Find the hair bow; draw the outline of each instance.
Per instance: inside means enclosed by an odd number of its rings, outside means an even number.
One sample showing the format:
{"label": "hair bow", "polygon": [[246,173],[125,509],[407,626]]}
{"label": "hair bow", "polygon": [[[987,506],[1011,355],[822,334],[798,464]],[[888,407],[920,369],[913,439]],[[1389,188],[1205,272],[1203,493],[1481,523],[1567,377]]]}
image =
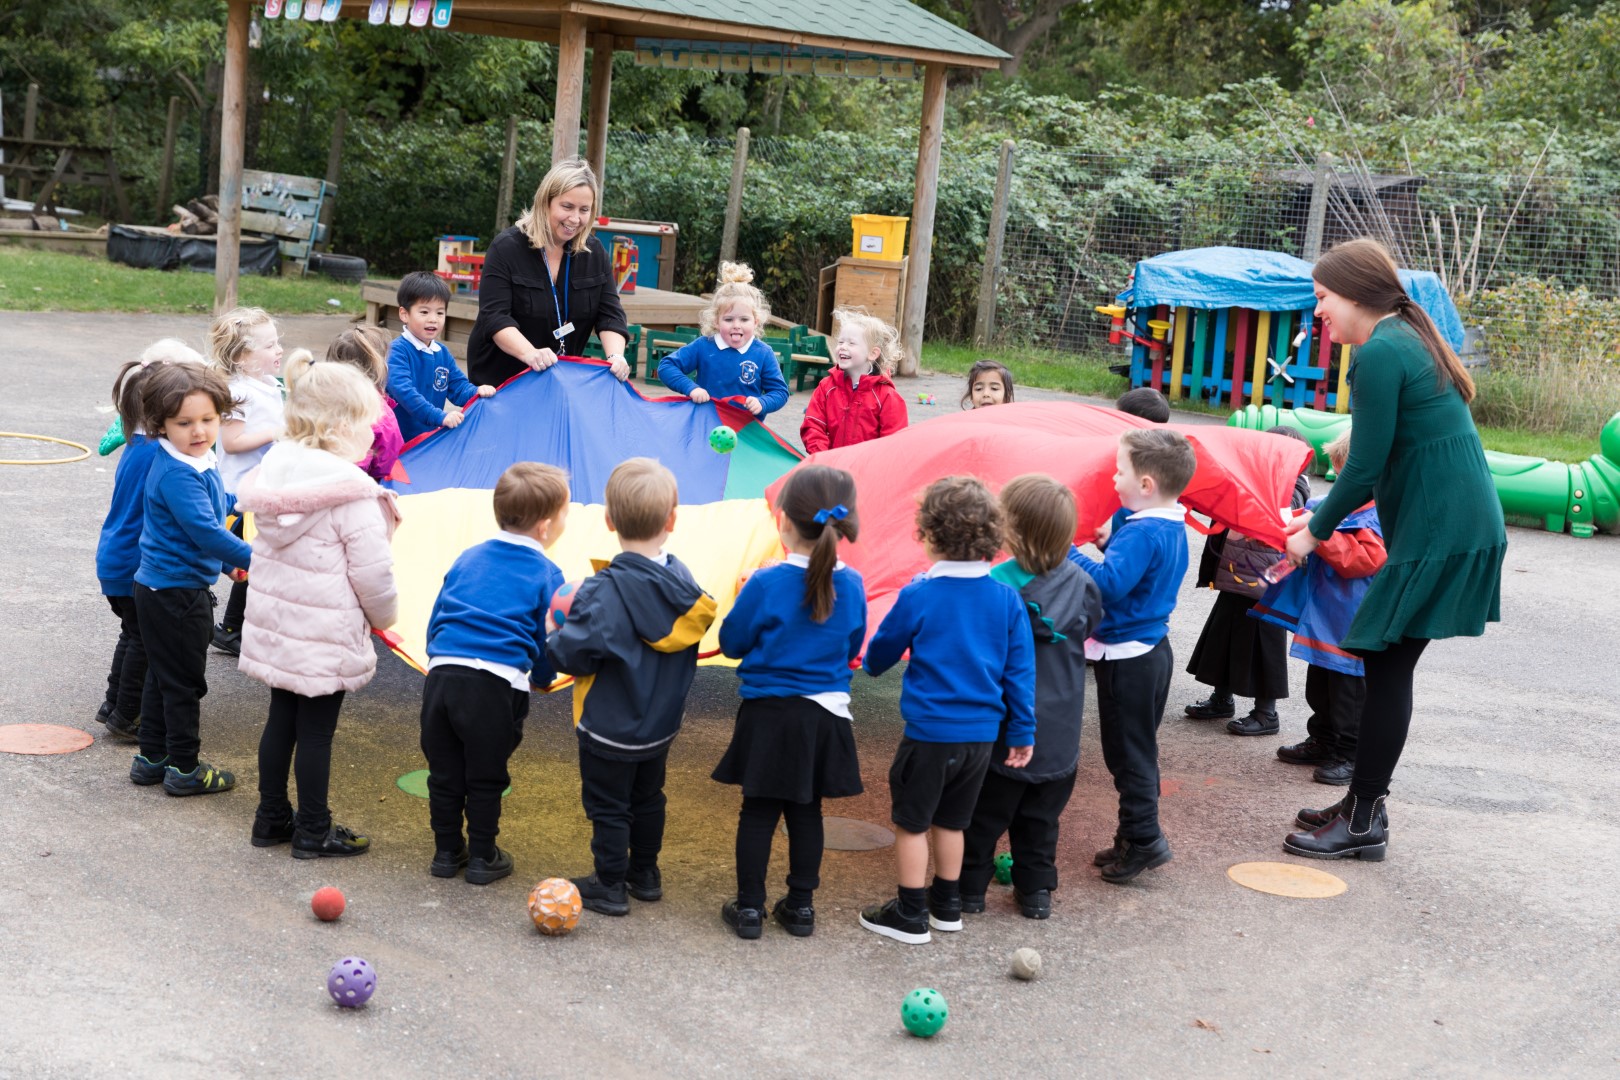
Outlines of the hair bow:
{"label": "hair bow", "polygon": [[825,508],[817,511],[813,519],[815,523],[824,525],[831,519],[844,520],[848,514],[848,508],[840,504],[830,508]]}

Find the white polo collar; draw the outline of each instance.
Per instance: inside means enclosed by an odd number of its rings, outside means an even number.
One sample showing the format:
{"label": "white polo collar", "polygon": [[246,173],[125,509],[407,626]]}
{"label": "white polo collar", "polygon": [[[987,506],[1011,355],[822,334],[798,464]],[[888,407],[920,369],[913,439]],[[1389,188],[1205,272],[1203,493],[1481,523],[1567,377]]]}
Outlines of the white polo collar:
{"label": "white polo collar", "polygon": [[933,564],[924,576],[928,578],[952,577],[957,578],[976,578],[990,575],[991,565],[988,561],[980,560],[964,561],[942,560]]}
{"label": "white polo collar", "polygon": [[424,342],[414,336],[408,328],[402,328],[402,335],[411,345],[420,351],[431,354],[438,352],[442,344],[436,340],[429,342]]}
{"label": "white polo collar", "polygon": [[172,457],[187,464],[201,474],[217,467],[217,455],[212,447],[202,457],[193,457],[180,451],[165,437],[159,436],[158,441],[162,449]]}
{"label": "white polo collar", "polygon": [[[795,566],[804,569],[808,569],[810,560],[808,556],[795,553],[787,553],[784,562],[789,565]],[[835,571],[845,568],[845,564],[841,559],[835,562]]]}
{"label": "white polo collar", "polygon": [[[733,348],[724,341],[718,331],[711,336],[719,350],[725,350]],[[748,352],[756,340],[755,336],[751,335],[741,347],[736,350],[741,354]]]}
{"label": "white polo collar", "polygon": [[1166,507],[1151,508],[1132,513],[1127,520],[1156,518],[1167,520],[1181,521],[1185,519],[1186,509],[1178,502]]}
{"label": "white polo collar", "polygon": [[546,553],[543,545],[532,537],[518,534],[503,530],[495,536],[497,540],[518,546],[528,547],[542,554]]}

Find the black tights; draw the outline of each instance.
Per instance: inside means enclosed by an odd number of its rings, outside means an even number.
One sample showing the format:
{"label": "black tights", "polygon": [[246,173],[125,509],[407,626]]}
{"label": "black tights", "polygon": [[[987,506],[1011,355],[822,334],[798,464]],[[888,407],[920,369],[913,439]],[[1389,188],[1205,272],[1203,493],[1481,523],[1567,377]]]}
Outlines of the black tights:
{"label": "black tights", "polygon": [[315,697],[302,696],[288,690],[272,688],[269,713],[259,746],[259,823],[266,828],[278,827],[293,812],[288,797],[289,770],[295,775],[299,800],[295,822],[299,833],[323,838],[331,824],[328,797],[333,737],[345,692]]}
{"label": "black tights", "polygon": [[766,900],[765,883],[777,821],[786,818],[789,841],[788,903],[790,907],[810,907],[814,890],[819,886],[819,870],[824,850],[824,833],[820,798],[808,803],[789,802],[785,800],[744,796],[740,810],[736,843],[738,902],[741,907],[763,908]]}
{"label": "black tights", "polygon": [[1415,668],[1430,639],[1404,638],[1382,650],[1358,653],[1365,663],[1365,697],[1350,793],[1367,799],[1388,795],[1391,778],[1403,750],[1410,724],[1413,705],[1413,685]]}

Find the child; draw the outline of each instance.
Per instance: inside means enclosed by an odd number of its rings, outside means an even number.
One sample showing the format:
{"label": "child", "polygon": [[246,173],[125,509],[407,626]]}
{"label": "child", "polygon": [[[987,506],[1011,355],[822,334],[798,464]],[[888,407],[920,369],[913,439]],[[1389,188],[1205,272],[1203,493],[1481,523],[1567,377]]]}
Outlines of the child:
{"label": "child", "polygon": [[[240,510],[255,515],[254,573],[250,581],[252,597],[242,635],[240,670],[271,687],[269,712],[258,750],[260,800],[250,836],[255,848],[291,842],[294,859],[356,855],[366,852],[370,841],[333,821],[327,805],[333,736],[345,693],[368,684],[377,666],[369,628],[387,629],[396,617],[396,598],[389,541],[398,518],[393,495],[361,472],[354,462],[370,452],[371,426],[381,407],[373,384],[347,365],[316,361],[302,348],[290,356],[285,370],[288,392],[285,435],[269,449],[261,465],[244,476],[238,496]],[[299,809],[295,817],[288,795],[288,771],[296,770]]]}
{"label": "child", "polygon": [[161,339],[147,348],[138,360],[125,364],[114,381],[113,396],[120,432],[130,433],[114,474],[112,499],[97,542],[96,567],[101,590],[121,624],[104,698],[96,717],[115,738],[132,742],[136,736],[147,663],[133,598],[134,576],[139,564],[146,478],[159,448],[157,441],[141,433],[140,398],[145,375],[156,366],[170,363],[205,364],[199,353],[175,339]]}
{"label": "child", "polygon": [[1016,770],[1000,763],[1006,743],[998,740],[965,835],[961,888],[963,913],[983,913],[998,839],[1006,832],[1012,845],[1014,898],[1025,918],[1046,919],[1051,913],[1051,891],[1057,887],[1056,855],[1060,818],[1076,782],[1086,678],[1085,641],[1102,617],[1098,589],[1087,573],[1066,559],[1078,524],[1073,492],[1048,476],[1033,473],[1009,480],[999,496],[1006,522],[1006,548],[1014,557],[992,568],[991,577],[1017,589],[1027,609],[1034,638],[1035,752],[1028,766]]}
{"label": "child", "polygon": [[487,398],[495,393],[493,385],[472,386],[446,347],[436,340],[445,324],[450,292],[444,281],[431,272],[419,271],[407,274],[401,281],[397,293],[399,315],[404,328],[387,353],[387,392],[395,401],[395,414],[402,437],[407,442],[427,432],[442,428],[454,428],[462,422],[464,408],[475,396]]}
{"label": "child", "polygon": [[503,790],[510,784],[508,761],[523,737],[522,726],[529,709],[531,685],[547,686],[555,677],[545,656],[545,625],[551,596],[565,582],[544,551],[563,535],[569,510],[567,474],[554,466],[522,461],[505,470],[492,497],[500,534],[463,552],[446,576],[433,608],[428,631],[429,670],[421,714],[421,747],[427,759],[430,820],[437,848],[429,870],[434,877],[451,878],[465,866],[467,883],[485,885],[512,874],[512,856],[496,846]]}
{"label": "child", "polygon": [[[1371,501],[1342,520],[1332,537],[1319,545],[1300,572],[1269,588],[1251,614],[1295,632],[1290,655],[1308,662],[1305,696],[1311,710],[1304,742],[1278,747],[1277,756],[1288,763],[1314,766],[1313,779],[1319,783],[1341,786],[1350,784],[1365,693],[1363,661],[1338,647],[1375,574],[1388,559],[1375,506]],[[1342,471],[1348,458],[1351,434],[1347,431],[1324,447],[1335,472]],[[1318,499],[1305,504],[1313,510]]]}
{"label": "child", "polygon": [[367,475],[378,481],[389,479],[403,445],[403,437],[394,410],[395,403],[387,395],[388,369],[386,359],[389,343],[386,332],[376,326],[358,326],[339,335],[329,346],[325,359],[329,362],[348,364],[358,369],[377,390],[381,407],[371,428],[373,435],[371,446],[359,465]]}
{"label": "child", "polygon": [[[1033,754],[1035,674],[1032,633],[1023,601],[1014,589],[990,578],[990,562],[1002,545],[1002,513],[985,484],[967,475],[936,480],[923,494],[915,523],[931,568],[901,591],[868,647],[864,668],[875,677],[893,666],[909,648],[912,656],[903,677],[901,709],[906,728],[889,773],[898,875],[898,897],[862,912],[859,924],[873,932],[912,945],[931,941],[930,928],[948,932],[961,930],[963,831],[969,823],[997,739],[1008,747],[1005,765],[1015,769],[1027,766]],[[933,887],[924,891],[931,838],[935,865]]]}
{"label": "child", "polygon": [[140,751],[131,764],[130,781],[143,787],[161,783],[168,794],[182,796],[223,792],[234,786],[234,774],[199,761],[199,700],[207,693],[206,659],[212,625],[212,599],[209,589],[224,568],[248,568],[252,554],[248,546],[223,526],[227,500],[213,449],[223,416],[235,404],[224,376],[213,368],[182,363],[154,365],[142,379],[139,416],[142,433],[155,438],[161,452],[153,455],[145,486],[140,555],[132,591],[148,663],[138,734]]}
{"label": "child", "polygon": [[833,313],[838,332],[833,351],[834,370],[817,385],[807,406],[800,434],[806,453],[852,445],[894,433],[908,425],[908,407],[890,379],[900,353],[899,331],[865,312],[840,309]]}
{"label": "child", "polygon": [[1168,403],[1163,393],[1151,387],[1137,387],[1122,394],[1116,403],[1116,410],[1131,415],[1159,424],[1169,423],[1170,411]]}
{"label": "child", "polygon": [[1185,437],[1165,428],[1142,428],[1123,433],[1117,455],[1115,484],[1122,506],[1133,512],[1113,537],[1102,562],[1077,552],[1070,557],[1092,576],[1101,593],[1104,615],[1086,651],[1096,662],[1100,739],[1105,760],[1121,799],[1114,845],[1094,857],[1105,881],[1119,885],[1171,860],[1171,851],[1158,822],[1159,771],[1156,733],[1163,716],[1173,664],[1167,626],[1188,561],[1183,508],[1176,500],[1193,477],[1197,457]]}
{"label": "child", "polygon": [[715,602],[697,584],[688,568],[662,548],[675,524],[679,495],[674,474],[651,458],[629,458],[614,469],[605,488],[605,518],[608,529],[617,533],[622,552],[579,586],[565,624],[546,640],[551,663],[560,671],[576,676],[574,706],[583,807],[592,824],[593,874],[576,880],[584,906],[603,915],[622,916],[629,913],[627,895],[654,902],[663,896],[658,862],[665,822],[665,771],[670,745],[680,729],[686,696],[695,675],[698,643],[716,616]]}
{"label": "child", "polygon": [[[209,333],[210,359],[227,378],[237,405],[221,425],[219,474],[227,495],[228,513],[242,477],[262,460],[270,445],[282,433],[284,414],[283,391],[275,376],[280,369],[283,351],[275,323],[263,309],[238,307],[214,320]],[[221,623],[213,628],[212,644],[218,651],[234,656],[239,653],[247,589],[245,580],[232,583]],[[240,538],[244,534],[240,516],[231,523],[231,531]]]}
{"label": "child", "polygon": [[813,892],[818,886],[823,847],[821,799],[854,796],[863,791],[851,725],[849,701],[850,665],[864,645],[866,601],[861,575],[838,560],[838,539],[857,540],[859,531],[853,476],[827,466],[805,465],[791,473],[777,497],[777,521],[785,562],[753,573],[719,630],[723,654],[739,660],[742,701],[730,746],[712,775],[715,780],[743,788],[736,843],[738,894],[722,906],[722,920],[744,939],[760,938],[765,914],[765,880],[778,820],[785,817],[789,836],[788,892],[772,909],[776,921],[792,936],[809,936],[814,930]]}
{"label": "child", "polygon": [[774,351],[754,335],[769,320],[769,307],[760,291],[752,285],[753,273],[745,264],[723,263],[714,297],[699,319],[702,336],[665,357],[659,364],[658,375],[664,385],[700,404],[715,398],[741,397],[747,410],[760,419],[784,406],[790,394]]}
{"label": "child", "polygon": [[[1219,592],[1186,668],[1197,682],[1213,687],[1213,693],[1183,710],[1194,721],[1235,717],[1234,695],[1254,698],[1254,707],[1246,717],[1229,719],[1225,727],[1230,734],[1241,736],[1274,735],[1281,729],[1275,702],[1288,697],[1285,632],[1275,625],[1250,619],[1248,614],[1266,587],[1260,573],[1282,556],[1280,551],[1233,530],[1207,536],[1198,574],[1197,587],[1212,587]],[[1303,473],[1296,477],[1290,508],[1301,509],[1310,494],[1309,479]],[[1267,432],[1306,441],[1290,427],[1269,428]]]}
{"label": "child", "polygon": [[960,403],[962,409],[975,409],[986,406],[1010,403],[1014,400],[1014,381],[1011,371],[999,362],[987,358],[973,363],[967,377],[967,386]]}

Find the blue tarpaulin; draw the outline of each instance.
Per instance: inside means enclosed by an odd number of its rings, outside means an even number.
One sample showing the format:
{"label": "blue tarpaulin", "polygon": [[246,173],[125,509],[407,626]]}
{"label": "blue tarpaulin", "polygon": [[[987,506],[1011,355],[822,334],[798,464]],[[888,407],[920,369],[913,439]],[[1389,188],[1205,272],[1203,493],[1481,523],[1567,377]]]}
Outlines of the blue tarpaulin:
{"label": "blue tarpaulin", "polygon": [[[1137,263],[1133,284],[1117,298],[1129,308],[1145,308],[1160,305],[1206,309],[1237,307],[1266,311],[1295,311],[1315,307],[1312,264],[1284,253],[1227,247],[1211,247],[1166,253]],[[1462,349],[1464,335],[1460,315],[1438,277],[1434,273],[1401,269],[1398,274],[1412,299],[1429,314],[1453,349]]]}

